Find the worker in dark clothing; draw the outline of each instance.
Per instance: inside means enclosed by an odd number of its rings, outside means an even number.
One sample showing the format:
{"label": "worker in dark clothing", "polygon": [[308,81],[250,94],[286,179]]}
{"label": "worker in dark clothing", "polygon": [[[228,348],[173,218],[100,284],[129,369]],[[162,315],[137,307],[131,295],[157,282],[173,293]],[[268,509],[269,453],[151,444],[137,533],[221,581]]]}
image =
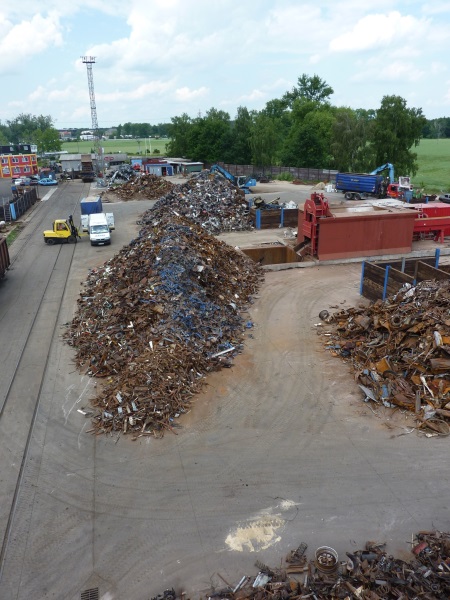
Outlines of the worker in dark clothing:
{"label": "worker in dark clothing", "polygon": [[77,243],[77,239],[80,238],[81,240],[81,236],[79,234],[78,230],[75,225],[73,220],[73,216],[71,215],[69,215],[68,222],[71,229],[71,232],[75,239],[75,243]]}

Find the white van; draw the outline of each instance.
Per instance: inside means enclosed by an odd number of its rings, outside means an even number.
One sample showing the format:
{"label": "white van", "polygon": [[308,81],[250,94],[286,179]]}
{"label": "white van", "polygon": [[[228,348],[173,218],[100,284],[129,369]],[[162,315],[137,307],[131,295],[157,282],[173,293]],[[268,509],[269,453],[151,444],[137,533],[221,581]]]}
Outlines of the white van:
{"label": "white van", "polygon": [[104,214],[106,213],[96,213],[88,216],[88,229],[91,245],[105,245],[111,243],[110,229],[114,229],[114,218],[112,213]]}

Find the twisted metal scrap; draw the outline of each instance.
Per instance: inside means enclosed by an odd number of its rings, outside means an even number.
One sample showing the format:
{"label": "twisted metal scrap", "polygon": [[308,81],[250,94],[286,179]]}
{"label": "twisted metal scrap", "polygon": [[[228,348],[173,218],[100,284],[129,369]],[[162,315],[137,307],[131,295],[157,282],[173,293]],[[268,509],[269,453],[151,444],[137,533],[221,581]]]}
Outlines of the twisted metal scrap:
{"label": "twisted metal scrap", "polygon": [[131,169],[130,177],[127,176],[127,182],[121,185],[109,188],[122,200],[143,199],[157,199],[171,191],[175,186],[173,183],[161,177],[151,174],[144,174],[135,177]]}
{"label": "twisted metal scrap", "polygon": [[[369,541],[363,550],[348,552],[342,561],[332,570],[325,569],[315,560],[307,561],[305,556],[306,544],[302,544],[296,551],[291,551],[285,559],[285,566],[272,568],[258,561],[255,565],[260,572],[255,576],[243,576],[236,586],[229,585],[225,588],[211,590],[208,598],[225,598],[255,600],[335,600],[339,599],[380,600],[413,600],[420,598],[426,600],[447,600],[450,596],[450,534],[436,531],[418,533],[413,544],[411,560],[405,560],[389,555],[384,549],[384,545]],[[173,600],[184,597],[184,593],[178,593],[171,588],[151,600]]]}
{"label": "twisted metal scrap", "polygon": [[175,215],[181,215],[200,226],[210,234],[216,234],[227,231],[251,230],[252,226],[248,205],[242,192],[221,176],[203,172],[181,185],[174,186],[170,192],[160,198],[152,209],[146,212],[142,218],[143,223],[150,223],[156,218],[161,218],[169,212]]}
{"label": "twisted metal scrap", "polygon": [[94,432],[130,431],[135,435],[162,435],[164,431],[174,427],[174,419],[188,410],[192,396],[203,387],[205,373],[230,365],[230,358],[241,350],[244,332],[252,323],[244,324],[240,311],[246,307],[259,286],[262,276],[260,268],[248,258],[183,218],[164,215],[141,228],[139,236],[99,269],[91,271],[78,300],[78,310],[66,333],[67,342],[76,348],[76,365],[93,376],[105,378],[105,384],[99,396],[92,401],[97,410],[94,417]]}
{"label": "twisted metal scrap", "polygon": [[386,300],[373,303],[367,308],[352,308],[334,313],[327,321],[332,324],[333,330],[327,345],[330,350],[350,362],[355,372],[357,379],[370,399],[414,410],[417,397],[443,418],[450,418],[447,405],[450,401],[450,281],[424,281],[413,287],[407,285],[395,295]]}

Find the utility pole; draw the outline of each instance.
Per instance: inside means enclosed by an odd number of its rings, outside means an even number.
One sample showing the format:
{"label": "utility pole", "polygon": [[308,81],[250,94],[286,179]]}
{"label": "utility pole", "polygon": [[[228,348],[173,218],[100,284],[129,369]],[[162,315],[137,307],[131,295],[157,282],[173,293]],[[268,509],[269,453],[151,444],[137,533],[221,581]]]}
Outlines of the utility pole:
{"label": "utility pole", "polygon": [[99,136],[97,114],[95,96],[93,76],[93,71],[92,67],[95,62],[95,57],[91,56],[81,57],[83,63],[86,64],[87,70],[88,84],[90,100],[91,117],[94,140],[94,148],[97,159],[97,167],[103,171],[103,165],[100,165],[101,154]]}

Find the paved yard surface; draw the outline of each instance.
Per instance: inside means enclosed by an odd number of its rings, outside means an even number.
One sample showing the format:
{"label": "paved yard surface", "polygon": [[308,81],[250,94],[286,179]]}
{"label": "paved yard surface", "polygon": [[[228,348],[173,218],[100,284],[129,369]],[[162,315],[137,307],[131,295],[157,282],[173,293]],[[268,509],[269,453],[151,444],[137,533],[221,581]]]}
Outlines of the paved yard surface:
{"label": "paved yard surface", "polygon": [[[341,552],[361,546],[367,539],[386,540],[394,552],[404,550],[414,530],[432,528],[449,529],[450,486],[447,464],[449,439],[425,439],[407,431],[412,421],[400,412],[393,418],[387,409],[372,410],[363,400],[346,364],[324,352],[317,330],[318,314],[324,307],[359,304],[360,265],[332,265],[267,273],[265,282],[248,315],[255,325],[249,330],[245,352],[237,358],[234,368],[210,375],[206,390],[196,399],[177,436],[169,433],[161,440],[146,439],[133,442],[127,437],[92,437],[89,420],[77,411],[87,405],[95,390],[97,382],[74,371],[72,350],[62,341],[63,325],[73,316],[80,287],[88,268],[98,266],[137,232],[137,217],[150,204],[134,202],[107,206],[115,213],[117,227],[111,247],[93,248],[84,240],[73,248],[73,259],[58,266],[67,276],[38,393],[39,401],[9,524],[9,541],[3,549],[0,598],[65,598],[79,600],[81,591],[98,586],[101,599],[148,599],[167,587],[183,588],[191,598],[205,593],[211,584],[223,585],[217,573],[234,583],[246,572],[253,572],[255,559],[276,565],[287,552],[305,540],[312,550],[326,543]],[[0,475],[9,479],[13,470],[9,447],[20,455],[10,434],[1,455]],[[8,425],[22,420],[19,404],[14,414],[9,415]],[[34,386],[26,368],[22,370],[22,386]],[[33,246],[33,252],[54,252],[42,244]],[[8,302],[7,288],[1,287],[2,302]],[[20,278],[18,264],[13,277]]]}

